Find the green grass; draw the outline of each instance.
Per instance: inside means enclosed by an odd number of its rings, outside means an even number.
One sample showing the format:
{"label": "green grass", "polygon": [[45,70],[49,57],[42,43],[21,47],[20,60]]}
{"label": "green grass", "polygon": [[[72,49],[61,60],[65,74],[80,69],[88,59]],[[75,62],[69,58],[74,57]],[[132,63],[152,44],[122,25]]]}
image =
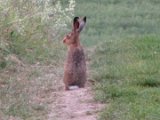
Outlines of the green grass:
{"label": "green grass", "polygon": [[160,38],[159,34],[160,30],[160,13],[158,12],[160,9],[160,1],[156,0],[150,1],[152,0],[122,0],[124,1],[116,0],[103,0],[95,1],[97,0],[88,1],[90,0],[84,1],[82,0],[77,2],[76,16],[82,16],[86,15],[88,17],[87,21],[87,25],[85,30],[83,34],[81,35],[82,41],[85,47],[92,50],[91,63],[90,69],[91,73],[89,77],[93,78],[96,82],[94,89],[95,91],[95,98],[100,101],[108,104],[106,108],[102,112],[100,116],[100,120],[159,120],[160,116],[160,75]]}
{"label": "green grass", "polygon": [[[38,61],[44,63],[51,63],[55,62],[60,58],[59,53],[61,53],[63,49],[60,48],[63,48],[61,42],[57,41],[53,42],[46,40],[48,39],[43,39],[37,40],[39,39],[34,39],[30,38],[29,40],[24,39],[21,37],[17,36],[13,36],[11,40],[12,40],[12,42],[9,48],[11,54],[15,54],[19,56],[19,58],[23,60],[25,62],[33,64]],[[54,61],[52,60],[53,58],[54,60]]]}
{"label": "green grass", "polygon": [[143,1],[133,0],[125,0],[121,1],[117,0],[110,0],[88,1],[80,0],[82,1],[77,1],[76,13],[74,13],[78,16],[82,16],[86,15],[88,19],[87,20],[87,24],[85,32],[85,34],[82,34],[82,39],[85,44],[85,45],[89,46],[94,45],[100,42],[112,40],[118,39],[117,40],[132,36],[138,36],[152,34],[159,34],[160,27],[159,18],[160,15],[158,11],[160,10],[159,5],[159,1],[141,0]]}
{"label": "green grass", "polygon": [[[101,119],[105,120],[108,118],[112,120],[123,120],[121,119],[130,120],[158,120],[160,116],[159,111],[160,113],[160,92],[159,94],[160,88],[160,60],[159,62],[160,56],[160,37],[150,36],[152,37],[143,37],[134,39],[117,41],[115,45],[107,43],[102,45],[97,50],[95,54],[96,60],[94,60],[92,67],[97,72],[93,75],[98,84],[95,86],[96,94],[96,99],[105,102],[109,101],[110,105],[104,112]],[[109,45],[107,50],[104,45]],[[101,60],[106,62],[105,66],[104,64]],[[97,71],[104,71],[100,72]]]}

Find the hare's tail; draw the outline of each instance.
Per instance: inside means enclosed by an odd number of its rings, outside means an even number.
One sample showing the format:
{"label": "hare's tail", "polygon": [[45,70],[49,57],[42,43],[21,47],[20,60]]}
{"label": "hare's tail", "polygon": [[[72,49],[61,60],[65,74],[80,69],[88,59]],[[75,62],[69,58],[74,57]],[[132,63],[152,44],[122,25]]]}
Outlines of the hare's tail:
{"label": "hare's tail", "polygon": [[74,90],[79,88],[79,86],[73,85],[75,86],[70,86],[69,88],[70,90]]}

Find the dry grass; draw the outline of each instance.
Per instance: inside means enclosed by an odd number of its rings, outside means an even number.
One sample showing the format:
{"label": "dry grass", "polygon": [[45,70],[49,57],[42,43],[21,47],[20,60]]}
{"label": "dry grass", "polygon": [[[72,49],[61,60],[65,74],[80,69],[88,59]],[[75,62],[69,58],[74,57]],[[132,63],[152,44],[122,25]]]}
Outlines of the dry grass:
{"label": "dry grass", "polygon": [[50,66],[38,65],[32,65],[16,66],[14,65],[5,71],[1,71],[0,76],[1,76],[0,83],[0,116],[2,116],[2,120],[8,119],[11,117],[15,117],[13,118],[32,120],[37,119],[42,120],[47,119],[47,114],[49,111],[49,104],[55,101],[54,96],[50,96],[51,92],[54,92],[59,86],[57,85],[62,78],[62,74],[63,70],[62,71],[62,66],[48,65]]}

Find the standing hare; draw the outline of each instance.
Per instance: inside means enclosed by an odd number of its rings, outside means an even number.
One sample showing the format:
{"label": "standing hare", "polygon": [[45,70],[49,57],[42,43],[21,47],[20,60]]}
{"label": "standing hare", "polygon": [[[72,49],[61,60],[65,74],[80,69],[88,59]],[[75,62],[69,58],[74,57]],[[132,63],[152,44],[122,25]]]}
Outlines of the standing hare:
{"label": "standing hare", "polygon": [[86,78],[86,64],[85,57],[84,53],[83,48],[80,44],[80,38],[79,40],[80,33],[85,25],[86,21],[86,17],[81,18],[77,17],[76,16],[73,20],[73,22],[72,31],[64,37],[63,42],[63,43],[67,45],[68,49],[68,52],[67,59],[64,66],[64,78],[65,90],[69,90],[69,87],[72,86],[78,86],[79,88],[83,88],[85,86]]}

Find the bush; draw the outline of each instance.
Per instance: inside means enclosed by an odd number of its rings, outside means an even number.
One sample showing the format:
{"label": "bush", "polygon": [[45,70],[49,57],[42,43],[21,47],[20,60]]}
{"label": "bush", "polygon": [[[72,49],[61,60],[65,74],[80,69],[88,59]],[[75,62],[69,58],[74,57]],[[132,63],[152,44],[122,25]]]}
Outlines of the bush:
{"label": "bush", "polygon": [[[68,20],[70,22],[72,17],[74,14],[75,1],[71,0],[69,1],[67,6],[62,5],[59,0],[53,0],[55,1],[49,0],[16,0],[10,1],[0,0],[0,14],[1,18],[0,23],[0,54],[1,52],[0,58],[4,61],[0,60],[0,62],[1,68],[5,67],[4,62],[5,58],[10,54],[15,54],[20,59],[26,61],[31,61],[31,63],[33,63],[37,60],[41,60],[45,59],[50,56],[55,56],[52,54],[47,52],[53,51],[52,49],[56,44],[57,46],[57,39],[60,39],[60,37],[63,33],[63,32],[67,30],[67,24]],[[51,49],[51,45],[53,45],[52,47]],[[46,55],[44,54],[49,53]]]}

